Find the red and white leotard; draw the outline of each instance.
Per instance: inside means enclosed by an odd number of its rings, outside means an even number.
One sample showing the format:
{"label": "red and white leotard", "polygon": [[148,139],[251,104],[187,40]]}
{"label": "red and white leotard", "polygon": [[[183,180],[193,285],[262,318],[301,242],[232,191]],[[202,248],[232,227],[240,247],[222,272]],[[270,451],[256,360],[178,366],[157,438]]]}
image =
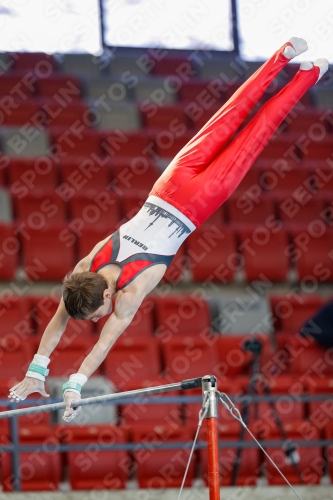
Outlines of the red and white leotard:
{"label": "red and white leotard", "polygon": [[116,283],[117,290],[124,288],[144,270],[157,264],[164,264],[168,266],[171,262],[178,249],[188,236],[196,227],[191,221],[176,208],[167,202],[155,196],[149,196],[140,211],[129,221],[120,227],[94,256],[89,271],[96,272],[108,264],[114,263],[120,265],[121,271]]}

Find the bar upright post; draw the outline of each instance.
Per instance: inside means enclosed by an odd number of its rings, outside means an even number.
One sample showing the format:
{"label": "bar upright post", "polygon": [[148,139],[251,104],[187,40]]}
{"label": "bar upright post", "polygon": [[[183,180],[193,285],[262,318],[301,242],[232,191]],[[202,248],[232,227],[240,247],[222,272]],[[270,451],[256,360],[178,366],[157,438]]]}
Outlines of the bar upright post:
{"label": "bar upright post", "polygon": [[218,444],[217,421],[218,412],[217,411],[218,398],[217,389],[217,382],[215,376],[206,376],[202,378],[202,384],[203,396],[205,396],[207,392],[209,395],[209,403],[208,410],[206,414],[207,424],[207,435],[208,457],[208,476],[209,498],[211,500],[220,500],[219,464],[218,459]]}

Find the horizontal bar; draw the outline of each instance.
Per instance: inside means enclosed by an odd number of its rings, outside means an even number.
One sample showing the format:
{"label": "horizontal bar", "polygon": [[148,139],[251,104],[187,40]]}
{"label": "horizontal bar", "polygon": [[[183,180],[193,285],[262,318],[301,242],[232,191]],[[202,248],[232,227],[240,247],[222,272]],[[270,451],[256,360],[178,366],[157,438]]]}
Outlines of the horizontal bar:
{"label": "horizontal bar", "polygon": [[[89,451],[107,450],[114,451],[137,451],[145,449],[151,450],[176,449],[187,449],[192,447],[192,442],[181,442],[147,443],[148,444],[137,443],[99,444],[93,449],[91,445],[97,444],[93,442],[89,446]],[[50,445],[46,447],[40,447],[37,445],[20,445],[15,450],[19,452],[32,452],[38,450],[39,453],[67,452],[72,451],[83,451],[87,450],[87,444],[81,444],[65,445]],[[333,440],[328,440],[300,441],[294,440],[289,443],[301,448],[318,447],[325,447],[333,445]],[[253,441],[219,441],[219,448],[223,449],[230,448],[256,448],[257,444]],[[283,447],[285,442],[280,440],[272,441],[259,441],[264,448],[273,447]],[[14,453],[14,445],[5,445],[0,448],[0,452]],[[208,444],[204,441],[198,441],[196,445],[196,449],[206,448]]]}
{"label": "horizontal bar", "polygon": [[[202,379],[196,378],[198,379],[192,379],[177,383],[164,385],[148,388],[134,390],[121,393],[117,393],[81,399],[71,403],[72,408],[93,404],[99,404],[116,400],[123,400],[132,396],[143,396],[151,395],[178,390],[192,388],[190,382],[193,381],[193,386],[197,388],[197,382]],[[11,410],[0,413],[0,419],[9,418],[9,417],[53,411],[64,409],[66,406],[65,402],[54,403],[15,410]],[[185,382],[186,387],[183,386]]]}

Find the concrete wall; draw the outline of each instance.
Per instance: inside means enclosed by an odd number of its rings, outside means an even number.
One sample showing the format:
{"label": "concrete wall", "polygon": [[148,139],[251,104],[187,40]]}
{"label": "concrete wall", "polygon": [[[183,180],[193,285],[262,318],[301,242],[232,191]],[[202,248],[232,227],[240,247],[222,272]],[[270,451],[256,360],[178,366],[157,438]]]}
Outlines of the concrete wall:
{"label": "concrete wall", "polygon": [[[135,490],[118,491],[112,490],[100,490],[73,492],[52,492],[30,493],[0,493],[0,500],[178,500],[179,489],[157,490],[144,490],[137,489]],[[297,498],[291,489],[287,487],[256,487],[247,487],[221,488],[221,500],[295,500]],[[308,486],[296,487],[296,491],[302,500],[333,500],[333,485],[328,486]],[[209,493],[206,488],[192,488],[184,490],[180,500],[209,500]]]}

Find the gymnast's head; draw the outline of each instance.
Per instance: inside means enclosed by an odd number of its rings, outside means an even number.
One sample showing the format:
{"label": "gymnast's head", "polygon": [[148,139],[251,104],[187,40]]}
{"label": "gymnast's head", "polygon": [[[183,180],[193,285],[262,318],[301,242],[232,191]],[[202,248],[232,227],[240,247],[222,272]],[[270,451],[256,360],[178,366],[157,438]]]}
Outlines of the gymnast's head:
{"label": "gymnast's head", "polygon": [[95,322],[102,317],[112,313],[112,296],[115,292],[115,288],[102,274],[90,272],[79,272],[77,273],[70,273],[64,278],[62,289],[62,295],[67,313],[73,318],[79,320],[85,320],[90,319]]}

